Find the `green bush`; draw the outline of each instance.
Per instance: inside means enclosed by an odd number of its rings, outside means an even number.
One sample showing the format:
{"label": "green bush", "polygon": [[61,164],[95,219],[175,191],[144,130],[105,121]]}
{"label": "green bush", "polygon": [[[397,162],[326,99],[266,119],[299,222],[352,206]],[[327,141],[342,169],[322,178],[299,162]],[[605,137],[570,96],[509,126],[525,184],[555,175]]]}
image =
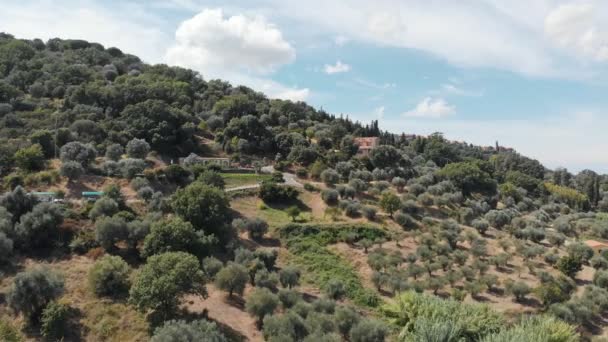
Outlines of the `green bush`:
{"label": "green bush", "polygon": [[130,270],[128,265],[121,257],[106,255],[95,263],[89,272],[88,277],[89,284],[94,293],[98,296],[111,296],[118,295],[127,291],[130,285],[129,278],[129,274]]}
{"label": "green bush", "polygon": [[262,325],[265,316],[272,314],[277,307],[279,302],[277,296],[275,295],[269,290],[265,288],[255,288],[249,295],[246,302],[246,308],[247,312],[256,317],[260,326]]}
{"label": "green bush", "polygon": [[562,321],[549,316],[541,316],[533,315],[525,318],[519,323],[512,327],[490,335],[486,336],[479,341],[484,342],[503,342],[526,341],[540,341],[563,342],[575,342],[580,340],[575,328]]}
{"label": "green bush", "polygon": [[41,335],[50,340],[61,340],[67,334],[67,326],[70,313],[70,307],[64,304],[56,302],[52,302],[47,305],[42,314],[41,323]]}
{"label": "green bush", "polygon": [[39,320],[45,307],[51,302],[60,296],[64,289],[64,281],[59,275],[44,268],[38,268],[17,274],[7,295],[7,302],[14,311],[22,313],[30,323],[37,323]]}
{"label": "green bush", "polygon": [[17,329],[9,323],[5,321],[0,319],[0,340],[6,342],[22,342],[23,340],[22,336],[21,335]]}
{"label": "green bush", "polygon": [[204,320],[197,320],[190,322],[171,320],[166,322],[160,327],[156,328],[150,342],[178,342],[185,341],[224,342],[228,340],[220,331],[215,323]]}
{"label": "green bush", "polygon": [[239,264],[235,263],[230,263],[222,269],[216,274],[215,279],[215,284],[218,288],[228,292],[231,298],[234,292],[240,295],[242,295],[248,280],[248,274],[247,269],[243,266]]}
{"label": "green bush", "polygon": [[278,185],[277,183],[268,181],[264,181],[261,185],[259,191],[259,196],[264,202],[271,203],[287,203],[296,200],[298,195],[298,191],[294,188],[290,186],[286,186]]}
{"label": "green bush", "polygon": [[166,318],[171,316],[177,308],[183,295],[190,294],[206,295],[205,277],[200,267],[198,259],[194,256],[184,252],[169,252],[151,256],[140,270],[130,290],[130,301],[140,312],[147,312],[151,310]]}
{"label": "green bush", "polygon": [[362,320],[352,328],[350,332],[350,342],[373,342],[384,341],[389,332],[388,328],[380,321],[372,320]]}
{"label": "green bush", "polygon": [[445,300],[432,296],[410,292],[406,292],[396,298],[394,303],[387,304],[382,308],[382,312],[389,320],[393,324],[401,330],[400,336],[408,336],[415,332],[418,320],[435,320],[449,322],[455,326],[460,327],[460,331],[459,338],[467,340],[475,340],[482,336],[492,333],[500,331],[505,324],[504,318],[499,314],[490,309],[488,306],[476,304],[465,304],[452,300]]}

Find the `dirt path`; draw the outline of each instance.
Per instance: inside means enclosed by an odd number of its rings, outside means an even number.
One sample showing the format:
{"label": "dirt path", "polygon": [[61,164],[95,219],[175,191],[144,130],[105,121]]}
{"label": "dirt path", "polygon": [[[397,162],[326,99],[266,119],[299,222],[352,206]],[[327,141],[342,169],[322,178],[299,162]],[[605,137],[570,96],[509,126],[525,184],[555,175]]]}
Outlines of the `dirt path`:
{"label": "dirt path", "polygon": [[217,290],[213,285],[207,285],[209,296],[206,300],[198,296],[189,296],[185,298],[187,309],[192,312],[201,313],[206,309],[208,312],[208,317],[231,330],[243,340],[248,341],[263,341],[263,335],[257,328],[254,319],[244,309],[244,300],[235,295],[235,300],[229,300],[225,292]]}

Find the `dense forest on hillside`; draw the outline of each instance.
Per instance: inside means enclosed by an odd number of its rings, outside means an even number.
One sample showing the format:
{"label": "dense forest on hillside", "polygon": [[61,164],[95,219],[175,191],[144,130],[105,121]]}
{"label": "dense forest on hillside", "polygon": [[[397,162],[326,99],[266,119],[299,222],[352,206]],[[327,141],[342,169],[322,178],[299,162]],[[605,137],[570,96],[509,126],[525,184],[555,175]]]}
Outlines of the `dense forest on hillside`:
{"label": "dense forest on hillside", "polygon": [[[564,169],[548,170],[541,163],[502,146],[484,147],[446,140],[439,132],[426,137],[380,131],[377,120],[364,124],[318,110],[304,103],[273,99],[251,89],[218,80],[208,80],[192,70],[164,65],[149,65],[119,49],[81,40],[21,40],[0,32],[0,244],[0,338],[4,340],[213,341],[240,340],[298,341],[574,341],[607,335],[604,317],[608,309],[608,234],[608,177],[589,170],[573,175]],[[378,146],[362,156],[357,141],[359,137],[378,137]],[[202,163],[206,157],[230,159],[230,170]]]}

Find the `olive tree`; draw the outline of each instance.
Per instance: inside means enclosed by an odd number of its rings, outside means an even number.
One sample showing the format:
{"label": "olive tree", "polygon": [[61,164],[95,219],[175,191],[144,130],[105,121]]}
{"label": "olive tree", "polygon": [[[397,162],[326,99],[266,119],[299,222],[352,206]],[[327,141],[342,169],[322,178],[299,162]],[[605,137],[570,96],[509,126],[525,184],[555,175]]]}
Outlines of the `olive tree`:
{"label": "olive tree", "polygon": [[7,295],[7,303],[15,311],[23,314],[29,322],[34,324],[38,322],[44,309],[48,304],[61,295],[64,289],[64,282],[61,276],[44,268],[38,268],[19,273],[15,277],[12,285]]}
{"label": "olive tree", "polygon": [[152,224],[149,234],[145,237],[142,250],[142,256],[147,257],[157,254],[173,251],[184,251],[199,256],[205,252],[202,237],[198,235],[191,224],[178,217],[175,217]]}
{"label": "olive tree", "polygon": [[150,145],[143,139],[137,139],[135,138],[128,142],[126,146],[126,150],[127,154],[130,158],[139,159],[145,159],[150,150]]}
{"label": "olive tree", "polygon": [[121,157],[124,152],[124,148],[119,144],[110,144],[106,149],[105,158],[112,161],[116,161],[120,160]]}
{"label": "olive tree", "polygon": [[393,217],[393,213],[398,210],[399,210],[401,206],[401,202],[398,196],[393,193],[389,192],[384,192],[381,197],[380,202],[380,206],[384,211],[388,213],[391,218]]}
{"label": "olive tree", "polygon": [[231,298],[234,292],[242,295],[248,280],[249,276],[246,268],[240,264],[234,263],[230,263],[220,270],[215,276],[215,285],[220,289],[228,292]]}
{"label": "olive tree", "polygon": [[36,205],[32,210],[21,217],[20,222],[15,227],[15,233],[20,247],[26,250],[35,248],[52,246],[59,236],[59,227],[62,223],[64,218],[61,207],[55,204],[44,202]]}
{"label": "olive tree", "polygon": [[130,285],[129,278],[129,274],[130,270],[128,265],[121,257],[106,255],[95,263],[89,272],[88,277],[89,284],[94,293],[98,296],[112,296],[120,294],[128,290]]}
{"label": "olive tree", "polygon": [[216,324],[217,323],[204,320],[195,320],[191,322],[188,322],[180,320],[171,320],[166,322],[161,326],[155,329],[150,341],[153,342],[178,342],[182,341],[187,342],[201,341],[206,342],[225,342],[229,340],[222,334]]}
{"label": "olive tree", "polygon": [[272,314],[277,307],[279,303],[278,297],[269,290],[265,288],[256,288],[249,295],[246,302],[246,308],[247,312],[256,317],[259,326],[261,326],[265,316]]}
{"label": "olive tree", "polygon": [[230,216],[230,204],[224,192],[217,188],[209,186],[199,182],[195,182],[185,187],[176,191],[171,200],[171,205],[175,213],[191,223],[198,230],[202,230],[208,234],[213,234],[217,237],[225,241],[226,237],[226,231],[225,226]]}
{"label": "olive tree", "polygon": [[350,341],[355,342],[373,342],[384,341],[389,332],[388,329],[382,322],[374,320],[362,320],[351,329],[350,334]]}
{"label": "olive tree", "polygon": [[95,202],[95,203],[89,212],[89,218],[95,220],[100,217],[105,216],[110,217],[119,212],[119,206],[117,202],[111,198],[104,196]]}
{"label": "olive tree", "polygon": [[297,268],[290,266],[285,266],[279,273],[279,279],[282,286],[288,288],[293,288],[293,287],[298,285],[299,284],[300,272]]}
{"label": "olive tree", "polygon": [[129,235],[127,223],[121,217],[103,217],[97,221],[95,225],[95,239],[105,250],[114,250],[116,242],[127,240]]}
{"label": "olive tree", "polygon": [[84,144],[80,142],[74,141],[75,142],[70,142],[61,147],[60,154],[60,158],[62,162],[73,161],[79,162],[84,168],[87,168],[91,162],[96,158],[97,152],[93,146]]}
{"label": "olive tree", "polygon": [[192,294],[206,296],[205,277],[198,260],[195,256],[184,252],[169,252],[150,257],[141,269],[130,290],[130,302],[141,312],[153,311],[165,317],[171,316],[177,308],[183,295]]}
{"label": "olive tree", "polygon": [[84,169],[80,163],[76,161],[65,161],[67,162],[63,162],[60,168],[60,174],[64,177],[68,178],[69,182],[77,179],[85,173]]}

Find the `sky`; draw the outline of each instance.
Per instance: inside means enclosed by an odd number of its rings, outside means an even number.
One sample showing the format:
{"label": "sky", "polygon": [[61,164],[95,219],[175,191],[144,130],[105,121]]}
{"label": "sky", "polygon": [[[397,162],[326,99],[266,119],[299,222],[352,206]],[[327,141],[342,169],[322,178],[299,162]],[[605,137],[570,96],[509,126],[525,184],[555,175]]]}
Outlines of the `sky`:
{"label": "sky", "polygon": [[381,128],[395,133],[426,134],[441,132],[449,139],[484,145],[499,144],[517,149],[520,153],[538,159],[549,168],[565,167],[574,173],[587,168],[608,174],[608,77],[608,2],[601,0],[331,0],[103,0],[0,0],[0,29],[21,38],[79,38],[117,47],[150,63],[163,63],[196,69],[206,79],[220,78],[264,92],[270,97],[305,101],[318,108],[364,122],[378,119]]}

